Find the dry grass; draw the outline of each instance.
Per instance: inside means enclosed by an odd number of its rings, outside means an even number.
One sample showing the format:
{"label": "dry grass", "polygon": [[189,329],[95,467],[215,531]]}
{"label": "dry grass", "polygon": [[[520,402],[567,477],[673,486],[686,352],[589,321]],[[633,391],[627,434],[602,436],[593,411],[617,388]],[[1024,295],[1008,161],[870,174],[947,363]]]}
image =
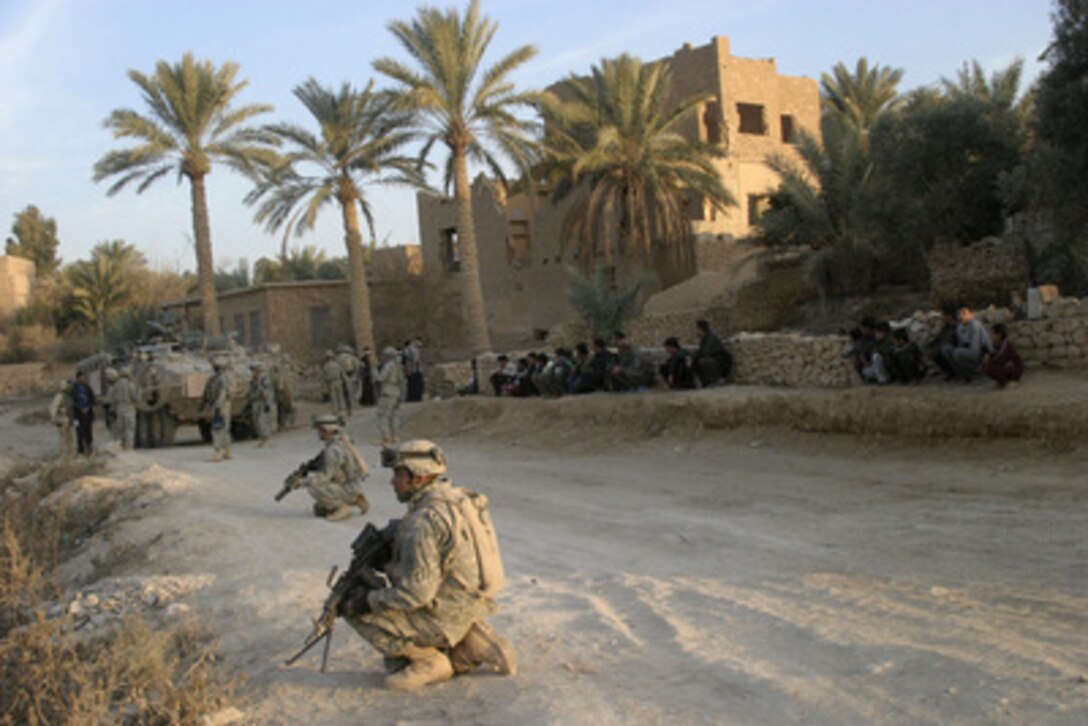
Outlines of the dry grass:
{"label": "dry grass", "polygon": [[159,724],[195,723],[200,716],[220,709],[233,692],[233,680],[222,676],[215,664],[217,645],[211,635],[190,622],[160,628],[143,616],[131,615],[113,626],[103,626],[89,633],[69,615],[48,619],[46,607],[60,592],[50,574],[53,568],[109,515],[99,510],[62,511],[40,506],[40,501],[72,479],[101,472],[102,465],[92,461],[77,460],[41,466],[36,482],[27,488],[25,478],[18,498],[7,495],[28,472],[25,465],[0,482],[0,498],[6,502],[0,532],[0,684],[0,724],[104,723]]}

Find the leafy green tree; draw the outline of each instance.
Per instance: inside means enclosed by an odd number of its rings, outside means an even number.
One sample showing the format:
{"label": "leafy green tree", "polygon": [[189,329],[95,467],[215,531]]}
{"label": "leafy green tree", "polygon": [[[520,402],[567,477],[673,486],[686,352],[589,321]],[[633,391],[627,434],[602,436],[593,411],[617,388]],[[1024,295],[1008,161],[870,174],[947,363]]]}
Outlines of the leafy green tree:
{"label": "leafy green tree", "polygon": [[290,231],[300,234],[312,228],[321,209],[331,202],[337,202],[341,213],[350,271],[351,311],[356,349],[375,347],[360,223],[361,214],[374,238],[372,210],[363,192],[365,184],[383,182],[422,183],[417,163],[401,154],[402,147],[414,137],[409,128],[412,116],[395,108],[393,96],[374,92],[373,81],[360,91],[345,82],[338,91],[324,87],[312,78],[295,88],[294,93],[319,124],[320,134],[316,135],[294,124],[280,124],[268,127],[287,147],[284,163],[265,176],[246,199],[249,204],[259,203],[255,219],[273,232],[285,227],[284,248]]}
{"label": "leafy green tree", "polygon": [[534,125],[514,115],[519,109],[533,105],[536,95],[517,91],[509,75],[538,53],[532,45],[520,46],[485,69],[482,60],[499,26],[481,14],[478,0],[472,0],[463,16],[456,8],[443,11],[430,7],[421,8],[412,22],[394,21],[388,27],[410,57],[415,67],[387,57],[375,61],[374,69],[395,81],[401,104],[412,113],[425,141],[419,158],[426,159],[438,142],[450,152],[445,167],[445,187],[453,186],[456,206],[462,306],[470,346],[475,354],[489,351],[491,343],[479,273],[476,233],[472,207],[468,160],[484,163],[500,180],[506,180],[496,151],[527,171],[534,161],[534,146],[529,139]]}
{"label": "leafy green tree", "polygon": [[215,271],[215,287],[217,292],[225,292],[231,290],[248,288],[251,283],[248,261],[244,258],[239,260],[237,264],[233,270],[220,268]]}
{"label": "leafy green tree", "polygon": [[1053,40],[1043,56],[1050,66],[1037,81],[1034,96],[1035,117],[1033,126],[1035,145],[1023,167],[1006,181],[1004,192],[1010,204],[1044,218],[1055,242],[1041,247],[1036,272],[1036,282],[1056,282],[1077,292],[1088,292],[1088,189],[1083,182],[1088,176],[1088,81],[1088,0],[1055,0],[1053,14]]}
{"label": "leafy green tree", "polygon": [[814,252],[807,268],[811,282],[825,295],[831,293],[858,293],[867,290],[872,282],[872,255],[874,232],[869,222],[868,209],[871,202],[872,167],[861,132],[850,120],[836,114],[825,114],[821,121],[822,142],[804,130],[800,132],[796,148],[800,165],[792,157],[780,154],[769,158],[767,164],[781,176],[781,186],[771,197],[770,207],[758,221],[761,236],[769,245],[805,247]]}
{"label": "leafy green tree", "polygon": [[723,148],[697,140],[688,140],[676,128],[711,97],[699,95],[670,102],[670,76],[665,64],[646,64],[626,53],[614,59],[603,59],[586,78],[572,77],[563,83],[563,93],[571,98],[567,102],[552,94],[544,94],[542,105],[546,124],[545,143],[548,153],[543,167],[554,186],[553,199],[557,203],[575,194],[575,201],[564,222],[564,241],[575,240],[583,270],[591,269],[599,256],[604,266],[613,266],[617,257],[624,256],[649,267],[656,249],[680,255],[691,251],[690,204],[707,204],[722,211],[735,203],[712,161],[726,156]]}
{"label": "leafy green tree", "polygon": [[898,86],[905,71],[877,64],[870,67],[868,59],[862,56],[856,63],[855,69],[851,71],[841,62],[836,64],[830,73],[821,74],[822,105],[825,113],[831,113],[840,117],[856,129],[864,133],[873,125],[881,114],[894,108],[899,98]]}
{"label": "leafy green tree", "polygon": [[57,236],[57,225],[53,218],[44,217],[36,206],[28,205],[25,209],[15,214],[11,230],[11,236],[7,238],[5,245],[5,254],[25,258],[34,262],[36,276],[42,278],[50,276],[57,268],[60,262],[56,254],[59,243]]}
{"label": "leafy green tree", "polygon": [[266,131],[245,125],[253,117],[273,110],[269,105],[231,105],[249,82],[236,80],[239,66],[229,61],[217,68],[211,62],[195,60],[191,53],[186,53],[180,62],[173,65],[160,60],[151,76],[130,69],[128,76],[139,87],[149,114],[143,115],[131,109],[115,109],[104,123],[116,139],[133,139],[135,146],[109,152],[96,163],[93,177],[96,182],[111,178],[117,179],[106,193],[113,195],[135,181],[137,193],[142,193],[159,179],[173,172],[189,180],[199,285],[204,329],[207,334],[218,335],[219,327],[211,236],[206,196],[206,179],[215,160],[248,175],[255,175],[260,166],[273,163],[275,156],[270,147],[277,139]]}
{"label": "leafy green tree", "polygon": [[106,324],[117,314],[123,310],[131,300],[136,277],[146,266],[146,259],[135,247],[119,240],[100,243],[94,247],[88,259],[78,261],[68,266],[65,271],[70,290],[71,307],[76,316],[95,327],[101,337],[104,333]]}

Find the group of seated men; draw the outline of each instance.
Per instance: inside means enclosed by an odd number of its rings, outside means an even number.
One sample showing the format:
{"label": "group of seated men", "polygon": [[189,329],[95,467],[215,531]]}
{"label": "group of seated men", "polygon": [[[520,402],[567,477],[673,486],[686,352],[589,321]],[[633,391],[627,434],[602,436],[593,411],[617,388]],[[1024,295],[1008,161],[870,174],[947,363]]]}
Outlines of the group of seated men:
{"label": "group of seated men", "polygon": [[709,386],[724,381],[731,371],[732,357],[705,320],[696,323],[696,334],[700,342],[696,352],[688,352],[674,336],[665,341],[666,360],[656,372],[649,357],[633,345],[621,330],[613,334],[613,351],[603,338],[594,339],[592,351],[585,342],[576,345],[573,351],[563,347],[556,348],[552,356],[543,353],[530,353],[514,362],[505,355],[497,357],[498,367],[488,378],[495,395],[521,397],[541,395],[552,397],[604,391],[622,392],[651,389],[656,385],[658,373],[669,388],[684,389]]}
{"label": "group of seated men", "polygon": [[912,340],[906,328],[892,329],[888,322],[866,317],[850,334],[852,343],[843,356],[850,359],[863,381],[880,385],[892,383],[915,383],[925,379],[929,370],[925,360],[931,360],[947,380],[969,383],[981,373],[989,377],[1000,387],[1019,381],[1025,368],[1002,323],[995,324],[989,332],[968,305],[946,305],[941,308],[942,328],[925,346],[925,352]]}

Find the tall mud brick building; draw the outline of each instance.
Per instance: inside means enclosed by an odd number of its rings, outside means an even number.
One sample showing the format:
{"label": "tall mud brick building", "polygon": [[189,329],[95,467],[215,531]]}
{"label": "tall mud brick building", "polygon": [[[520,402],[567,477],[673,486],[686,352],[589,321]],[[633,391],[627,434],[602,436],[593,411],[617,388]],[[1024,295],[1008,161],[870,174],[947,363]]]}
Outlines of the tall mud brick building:
{"label": "tall mud brick building", "polygon": [[[735,239],[747,236],[779,180],[765,162],[770,154],[793,154],[800,130],[819,135],[819,93],[815,80],[778,74],[775,59],[751,59],[732,56],[728,38],[720,36],[700,48],[687,45],[660,61],[669,65],[671,97],[675,100],[696,95],[712,96],[679,129],[684,135],[723,147],[727,155],[715,163],[724,182],[738,204],[723,214],[694,199],[690,207],[690,222],[696,238],[694,253],[686,262],[661,259],[653,262],[654,290],[665,289],[727,259]],[[573,200],[553,206],[548,188],[506,196],[497,184],[481,175],[473,184],[473,201],[479,249],[480,273],[495,348],[521,343],[553,325],[576,317],[566,300],[567,267],[573,263],[571,252],[562,250],[561,228]],[[457,355],[461,333],[456,216],[454,200],[421,192],[417,197],[424,275],[427,281],[429,321],[427,335],[431,346],[445,348],[448,355]],[[605,274],[621,280],[634,267],[622,260]]]}

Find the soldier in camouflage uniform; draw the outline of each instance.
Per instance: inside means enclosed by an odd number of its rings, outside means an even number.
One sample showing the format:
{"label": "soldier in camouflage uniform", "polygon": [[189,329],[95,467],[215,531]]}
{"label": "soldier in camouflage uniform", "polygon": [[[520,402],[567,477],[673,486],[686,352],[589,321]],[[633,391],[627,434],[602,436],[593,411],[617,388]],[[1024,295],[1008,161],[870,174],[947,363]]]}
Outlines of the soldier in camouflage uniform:
{"label": "soldier in camouflage uniform", "polygon": [[290,356],[282,352],[281,347],[278,343],[271,343],[267,345],[267,352],[274,357],[268,375],[275,392],[276,412],[276,424],[277,430],[285,430],[294,424],[294,407],[293,398],[294,394]]}
{"label": "soldier in camouflage uniform", "polygon": [[319,455],[303,466],[307,472],[301,483],[315,500],[313,508],[314,514],[329,521],[339,521],[351,516],[353,507],[358,507],[364,515],[370,507],[362,491],[362,484],[368,473],[364,460],[343,430],[341,420],[335,416],[321,416],[314,419],[313,425],[325,447]]}
{"label": "soldier in camouflage uniform", "polygon": [[277,416],[275,391],[264,371],[264,366],[259,363],[253,363],[250,367],[252,374],[246,398],[246,406],[254,426],[255,432],[259,439],[259,447],[265,446],[276,425]]}
{"label": "soldier in camouflage uniform", "polygon": [[388,688],[407,690],[445,681],[456,673],[464,673],[484,664],[505,675],[517,673],[517,656],[512,645],[489,627],[484,619],[498,609],[493,600],[481,594],[480,571],[473,544],[456,536],[450,481],[446,477],[446,457],[434,443],[420,439],[400,445],[388,465],[393,468],[393,489],[399,501],[408,505],[408,512],[396,527],[392,560],[385,570],[390,586],[369,591],[345,604],[345,617],[350,626],[385,656],[388,675],[384,682]]}
{"label": "soldier in camouflage uniform", "polygon": [[395,348],[387,347],[383,352],[383,363],[378,373],[379,394],[377,409],[378,426],[380,434],[380,443],[383,448],[395,446],[398,439],[398,414],[405,384],[405,376]]}
{"label": "soldier in camouflage uniform", "polygon": [[134,448],[135,442],[138,393],[130,377],[128,368],[122,368],[118,374],[118,378],[113,384],[106,395],[114,419],[113,432],[115,440],[119,441],[124,449],[129,450]]}
{"label": "soldier in camouflage uniform", "polygon": [[76,446],[74,422],[74,405],[70,391],[71,381],[64,380],[59,383],[57,391],[51,402],[49,410],[50,418],[58,432],[59,456],[65,460],[71,459],[76,453]]}
{"label": "soldier in camouflage uniform", "polygon": [[345,398],[348,416],[352,411],[353,405],[358,403],[361,393],[359,370],[361,366],[360,361],[350,345],[344,344],[339,347],[338,361],[344,373]]}
{"label": "soldier in camouflage uniform", "polygon": [[332,351],[326,351],[325,360],[322,369],[322,378],[323,384],[328,394],[333,416],[343,416],[348,412],[344,396],[345,390],[343,368]]}
{"label": "soldier in camouflage uniform", "polygon": [[201,409],[212,411],[212,441],[214,450],[212,461],[217,462],[231,458],[231,383],[227,359],[220,357],[212,359],[214,374],[207,382],[203,393]]}

